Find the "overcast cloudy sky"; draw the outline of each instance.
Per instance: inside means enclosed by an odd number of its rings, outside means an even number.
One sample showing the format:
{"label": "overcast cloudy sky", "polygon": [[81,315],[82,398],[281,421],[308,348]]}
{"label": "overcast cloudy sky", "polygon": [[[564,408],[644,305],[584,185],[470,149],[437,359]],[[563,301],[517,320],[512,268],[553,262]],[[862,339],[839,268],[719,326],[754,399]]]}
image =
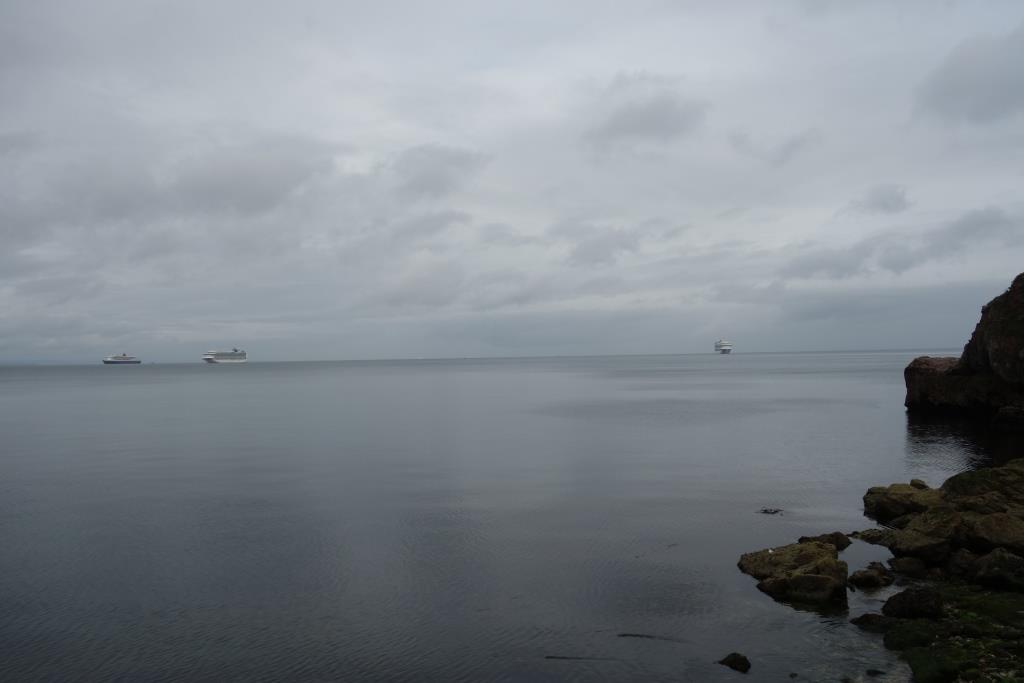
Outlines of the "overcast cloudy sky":
{"label": "overcast cloudy sky", "polygon": [[194,360],[212,346],[245,346],[254,360],[709,351],[716,337],[732,338],[738,351],[960,346],[970,334],[982,303],[1005,288],[1024,263],[1024,2],[709,2],[337,2],[0,0],[0,361],[51,360],[90,361],[121,350],[152,360]]}

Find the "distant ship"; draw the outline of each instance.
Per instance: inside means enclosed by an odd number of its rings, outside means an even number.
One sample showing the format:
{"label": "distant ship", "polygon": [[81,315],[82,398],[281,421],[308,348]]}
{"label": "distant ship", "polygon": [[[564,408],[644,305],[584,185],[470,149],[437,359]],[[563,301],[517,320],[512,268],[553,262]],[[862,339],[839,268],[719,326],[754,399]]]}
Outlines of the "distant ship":
{"label": "distant ship", "polygon": [[202,358],[205,362],[213,364],[234,363],[243,363],[247,362],[247,355],[245,351],[234,348],[230,351],[209,351],[204,354]]}
{"label": "distant ship", "polygon": [[733,347],[732,342],[721,339],[715,342],[714,347],[715,352],[722,354],[730,354]]}
{"label": "distant ship", "polygon": [[117,365],[126,364],[139,364],[142,362],[139,358],[122,353],[118,355],[108,356],[102,360],[103,364]]}

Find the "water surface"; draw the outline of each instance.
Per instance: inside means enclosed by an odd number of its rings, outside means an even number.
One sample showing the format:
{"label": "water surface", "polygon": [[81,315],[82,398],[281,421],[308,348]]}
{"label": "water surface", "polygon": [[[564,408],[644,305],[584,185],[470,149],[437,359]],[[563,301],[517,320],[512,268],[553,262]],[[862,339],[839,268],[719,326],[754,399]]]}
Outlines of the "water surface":
{"label": "water surface", "polygon": [[[825,615],[791,609],[765,597],[734,567],[740,553],[793,541],[799,535],[864,528],[860,497],[870,485],[919,477],[933,484],[991,457],[988,446],[965,431],[906,422],[901,371],[915,352],[826,354],[755,354],[495,360],[0,368],[0,679],[7,680],[557,680],[734,680],[736,674],[713,662],[734,649],[751,657],[757,679],[837,680],[875,667],[902,681],[906,669],[874,638],[849,625],[849,617],[878,605],[885,595],[855,594],[849,614]],[[844,554],[853,569],[886,553],[858,542]],[[777,517],[757,514],[761,507],[783,508]],[[623,632],[659,638],[622,638]]]}

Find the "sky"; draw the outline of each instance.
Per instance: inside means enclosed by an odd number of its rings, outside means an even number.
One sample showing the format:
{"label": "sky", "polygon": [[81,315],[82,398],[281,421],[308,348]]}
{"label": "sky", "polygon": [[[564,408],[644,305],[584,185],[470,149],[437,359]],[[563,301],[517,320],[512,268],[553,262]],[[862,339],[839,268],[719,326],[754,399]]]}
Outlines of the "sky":
{"label": "sky", "polygon": [[154,361],[197,360],[206,349],[239,346],[257,360],[709,352],[718,337],[732,339],[737,351],[957,348],[967,340],[984,303],[1005,289],[1024,263],[1024,3],[948,1],[611,2],[329,1],[0,0],[0,362],[88,362],[122,351]]}

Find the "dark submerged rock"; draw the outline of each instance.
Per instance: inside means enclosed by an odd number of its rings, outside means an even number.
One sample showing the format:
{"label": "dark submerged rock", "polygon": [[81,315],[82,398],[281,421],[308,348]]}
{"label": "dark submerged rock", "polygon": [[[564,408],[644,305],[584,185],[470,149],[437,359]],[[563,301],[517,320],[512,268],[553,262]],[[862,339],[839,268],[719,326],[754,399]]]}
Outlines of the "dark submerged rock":
{"label": "dark submerged rock", "polygon": [[751,664],[748,658],[741,654],[736,652],[732,652],[717,662],[718,663],[745,674],[750,670]]}
{"label": "dark submerged rock", "polygon": [[882,611],[883,615],[890,617],[904,619],[939,619],[943,614],[943,602],[940,593],[935,589],[923,587],[914,587],[905,590],[890,597],[883,606]]}
{"label": "dark submerged rock", "polygon": [[882,614],[871,613],[867,613],[851,620],[851,623],[855,625],[862,630],[873,633],[883,634],[895,625],[895,620]]}

